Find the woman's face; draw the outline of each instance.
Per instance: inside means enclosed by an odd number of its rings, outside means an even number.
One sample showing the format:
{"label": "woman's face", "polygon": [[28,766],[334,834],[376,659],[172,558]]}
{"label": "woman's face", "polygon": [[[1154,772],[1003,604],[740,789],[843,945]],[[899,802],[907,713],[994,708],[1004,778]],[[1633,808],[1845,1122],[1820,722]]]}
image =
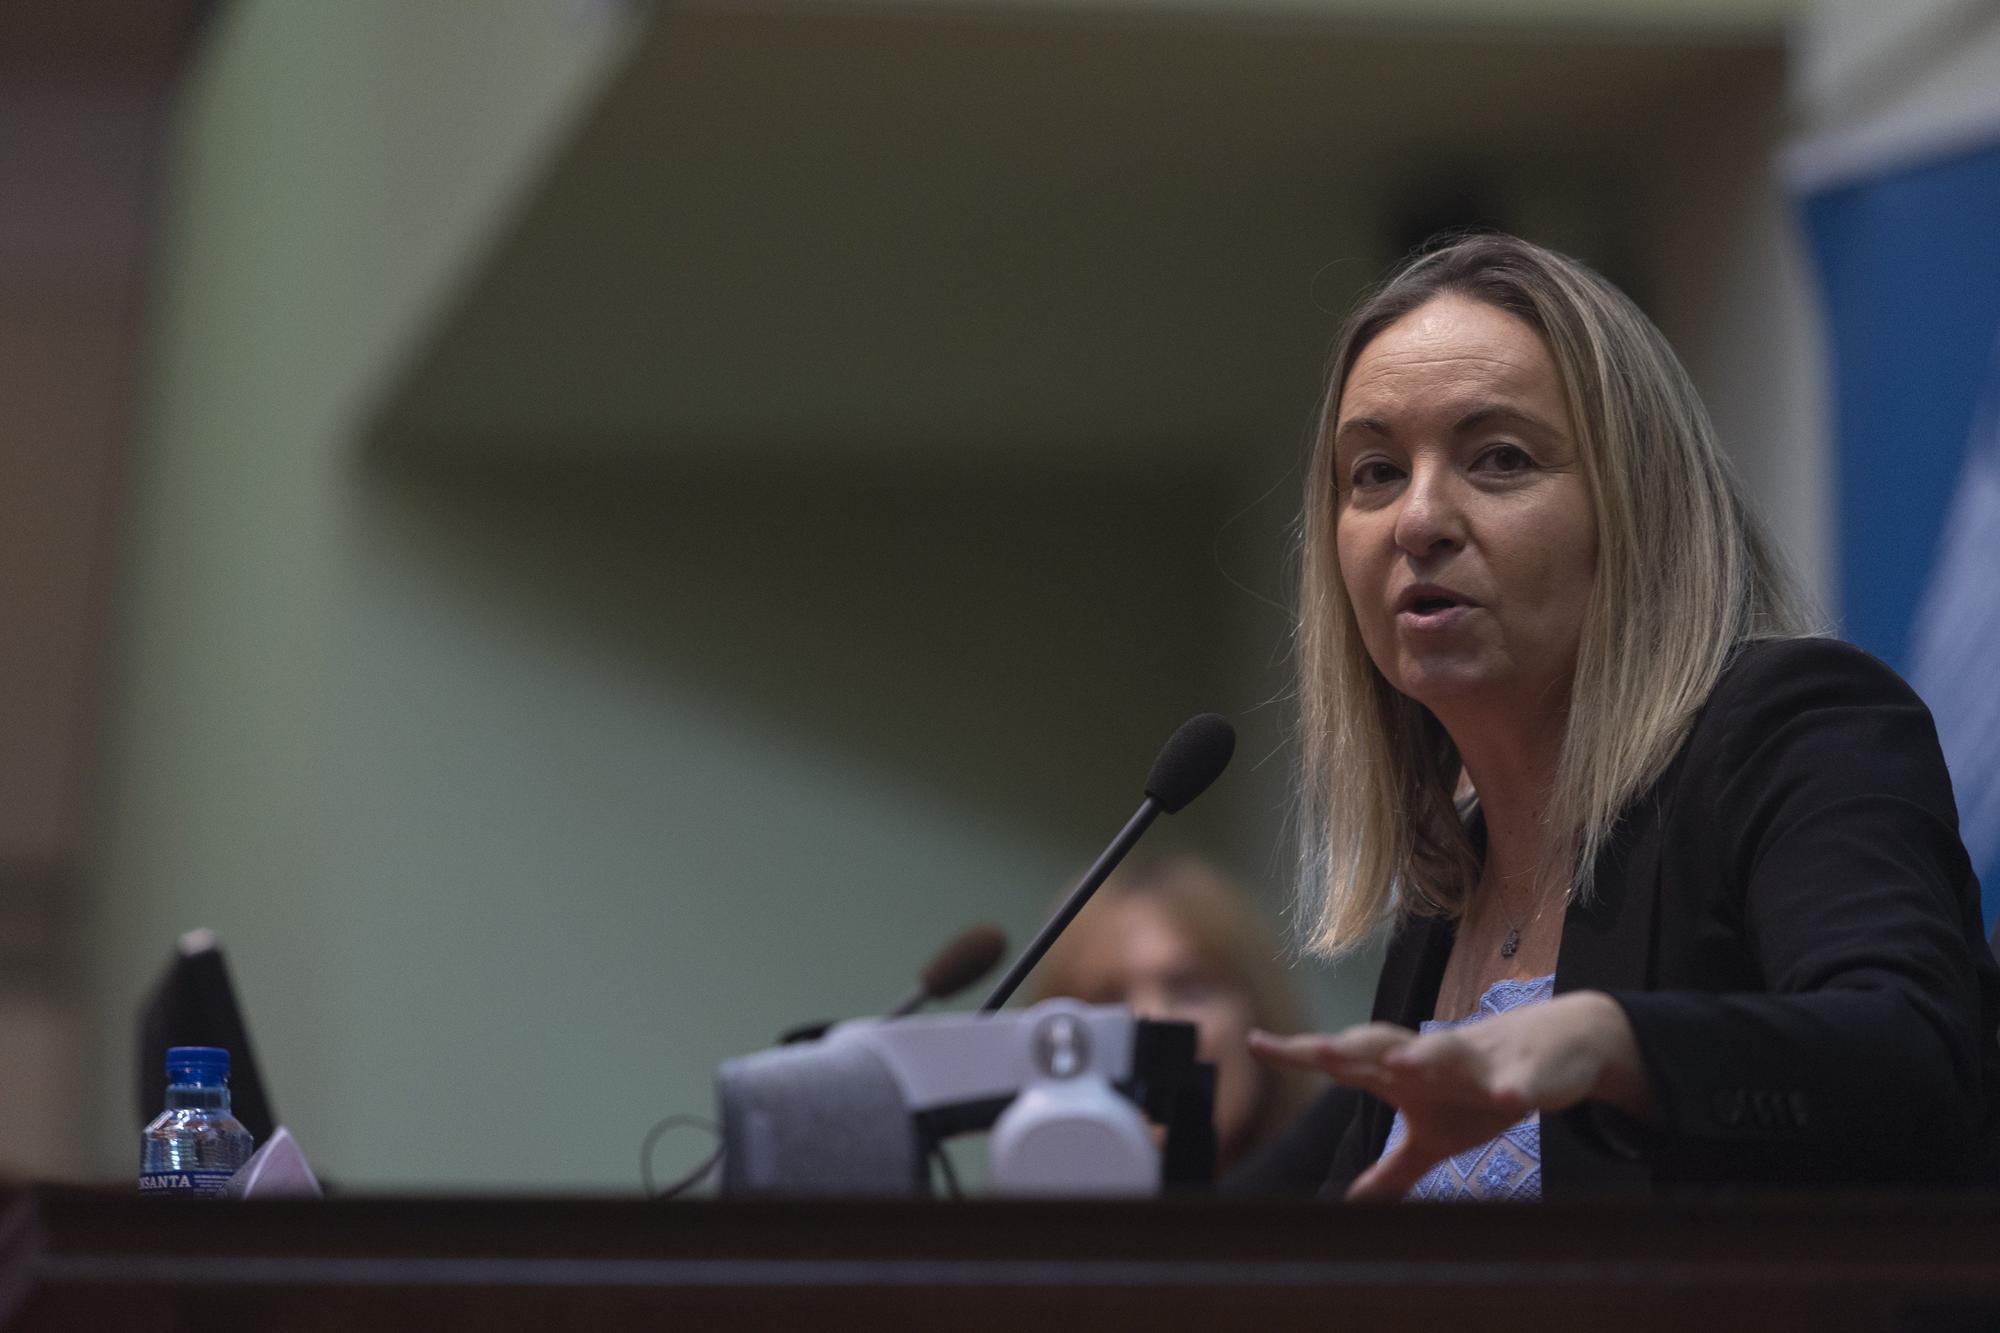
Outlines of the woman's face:
{"label": "woman's face", "polygon": [[1215,1064],[1217,1077],[1215,1114],[1218,1142],[1226,1161],[1232,1156],[1256,1113],[1265,1075],[1249,1053],[1246,1041],[1253,1019],[1247,995],[1214,971],[1166,910],[1143,896],[1131,895],[1100,902],[1092,910],[1106,913],[1079,942],[1082,946],[1073,964],[1073,976],[1087,981],[1079,998],[1095,1003],[1124,1003],[1140,1017],[1193,1022],[1198,1032],[1198,1058]]}
{"label": "woman's face", "polygon": [[1365,647],[1389,683],[1446,719],[1474,710],[1496,716],[1519,710],[1532,717],[1567,699],[1596,561],[1596,523],[1558,372],[1539,336],[1518,318],[1483,302],[1447,293],[1389,325],[1362,350],[1344,387],[1335,421],[1336,543],[1341,572]]}

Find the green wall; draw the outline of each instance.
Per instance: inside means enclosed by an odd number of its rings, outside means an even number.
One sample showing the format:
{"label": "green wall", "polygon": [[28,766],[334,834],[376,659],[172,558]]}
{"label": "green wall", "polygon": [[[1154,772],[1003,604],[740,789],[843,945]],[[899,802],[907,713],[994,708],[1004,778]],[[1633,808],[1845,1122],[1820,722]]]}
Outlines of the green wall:
{"label": "green wall", "polygon": [[870,1011],[896,999],[930,948],[967,921],[995,918],[1022,940],[1053,896],[1128,813],[1156,743],[1185,715],[1210,707],[1248,717],[1251,739],[1231,793],[1174,821],[1165,838],[1220,851],[1263,885],[1279,880],[1281,613],[1247,593],[1283,594],[1277,570],[1290,493],[1279,493],[1294,442],[1279,430],[1261,455],[1154,470],[933,462],[739,461],[724,447],[635,462],[556,442],[529,461],[376,447],[369,429],[386,391],[454,303],[630,49],[632,11],[609,5],[269,2],[223,9],[178,115],[131,532],[105,823],[88,959],[96,1024],[91,1150],[106,1177],[130,1170],[130,1046],[136,1002],[182,929],[212,925],[228,948],[275,1104],[322,1173],[356,1187],[635,1187],[640,1136],[661,1115],[708,1111],[712,1066],[799,1020]]}

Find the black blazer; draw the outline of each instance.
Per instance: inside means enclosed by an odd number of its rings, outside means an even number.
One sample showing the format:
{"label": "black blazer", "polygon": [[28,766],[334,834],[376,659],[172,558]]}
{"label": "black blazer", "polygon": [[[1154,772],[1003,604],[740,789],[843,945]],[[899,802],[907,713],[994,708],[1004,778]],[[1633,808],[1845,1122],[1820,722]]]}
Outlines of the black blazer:
{"label": "black blazer", "polygon": [[[1660,1091],[1665,1130],[1645,1130],[1606,1108],[1589,1106],[1542,1120],[1543,1185],[1547,1197],[1720,1185],[1941,1184],[1990,1179],[2000,1128],[2000,977],[1981,930],[1978,885],[1960,840],[1951,788],[1928,710],[1896,673],[1855,647],[1824,638],[1746,644],[1732,659],[1676,758],[1652,790],[1628,809],[1595,867],[1593,894],[1565,914],[1554,989],[1607,991],[1624,1007]],[[1355,1089],[1333,1087],[1281,1138],[1225,1182],[1235,1191],[1322,1191],[1334,1198],[1382,1152],[1394,1110]],[[1455,931],[1449,919],[1409,920],[1392,939],[1378,987],[1373,1017],[1412,1027],[1431,1016]]]}

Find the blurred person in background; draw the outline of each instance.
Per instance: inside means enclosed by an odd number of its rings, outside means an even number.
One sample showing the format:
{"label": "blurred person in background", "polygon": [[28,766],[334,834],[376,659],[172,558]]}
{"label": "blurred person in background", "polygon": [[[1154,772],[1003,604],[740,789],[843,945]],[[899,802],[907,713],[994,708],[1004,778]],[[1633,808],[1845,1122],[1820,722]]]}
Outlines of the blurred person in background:
{"label": "blurred person in background", "polygon": [[1304,1025],[1304,1009],[1279,958],[1283,950],[1246,892],[1214,867],[1196,858],[1182,857],[1123,870],[1104,885],[1063,933],[1039,969],[1035,998],[1070,997],[1090,1003],[1128,1005],[1139,1017],[1188,1021],[1198,1029],[1198,1058],[1216,1065],[1215,1115],[1219,1169],[1224,1170],[1271,1140],[1304,1110],[1319,1080],[1305,1071],[1265,1068],[1251,1057],[1246,1040],[1252,1029],[1293,1033]]}
{"label": "blurred person in background", "polygon": [[[1265,1060],[1328,1073],[1336,1083],[1295,1129],[1231,1183],[1367,1199],[1511,1198],[1692,1187],[1989,1183],[2000,1124],[2000,974],[1982,936],[1978,894],[1933,722],[1910,686],[1861,650],[1825,637],[1761,534],[1678,358],[1631,300],[1576,261],[1509,236],[1455,238],[1408,261],[1349,315],[1334,357],[1306,489],[1299,647],[1307,944],[1328,957],[1391,930],[1372,1022],[1332,1036],[1252,1037]],[[1881,485],[1898,484],[1895,442],[1882,442]]]}

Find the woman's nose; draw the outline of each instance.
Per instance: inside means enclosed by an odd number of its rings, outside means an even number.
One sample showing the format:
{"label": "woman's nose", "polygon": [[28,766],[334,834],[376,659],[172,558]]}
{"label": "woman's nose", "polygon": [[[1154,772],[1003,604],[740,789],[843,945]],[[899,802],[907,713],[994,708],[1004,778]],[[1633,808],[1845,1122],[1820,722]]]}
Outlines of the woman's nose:
{"label": "woman's nose", "polygon": [[1458,481],[1449,468],[1439,464],[1420,462],[1412,470],[1397,513],[1394,536],[1398,547],[1412,556],[1422,556],[1461,545],[1464,539],[1463,516]]}

